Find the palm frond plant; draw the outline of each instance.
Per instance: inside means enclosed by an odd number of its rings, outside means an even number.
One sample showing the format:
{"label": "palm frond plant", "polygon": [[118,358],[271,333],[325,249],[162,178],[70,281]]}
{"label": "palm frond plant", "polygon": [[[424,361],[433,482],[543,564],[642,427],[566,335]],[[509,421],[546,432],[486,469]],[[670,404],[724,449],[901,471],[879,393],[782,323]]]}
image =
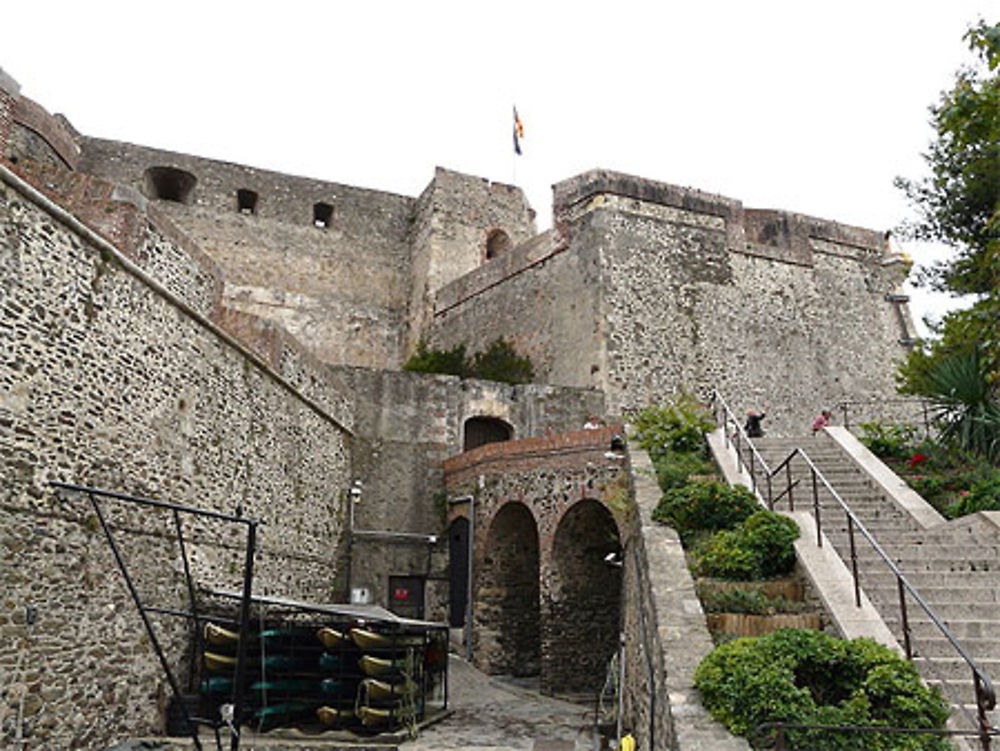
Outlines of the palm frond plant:
{"label": "palm frond plant", "polygon": [[980,358],[977,349],[969,352],[954,354],[941,360],[930,373],[931,392],[930,397],[934,419],[939,428],[939,441],[953,445],[994,462],[1000,460],[1000,405],[997,398],[997,385],[989,381],[980,365]]}

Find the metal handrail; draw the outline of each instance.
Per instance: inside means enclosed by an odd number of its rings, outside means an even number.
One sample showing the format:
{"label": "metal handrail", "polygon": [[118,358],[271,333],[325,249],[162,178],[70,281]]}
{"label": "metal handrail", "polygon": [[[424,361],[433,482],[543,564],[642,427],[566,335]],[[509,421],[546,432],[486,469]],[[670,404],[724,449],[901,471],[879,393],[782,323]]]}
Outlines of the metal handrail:
{"label": "metal handrail", "polygon": [[843,427],[850,429],[850,407],[871,406],[869,405],[881,406],[895,404],[913,405],[919,409],[925,436],[930,436],[932,419],[930,402],[925,399],[917,397],[913,398],[883,399],[871,399],[867,400],[855,399],[850,400],[844,399],[836,403],[843,416]]}
{"label": "metal handrail", "polygon": [[[967,653],[936,614],[917,592],[807,454],[800,448],[795,448],[772,470],[747,437],[722,397],[716,390],[712,392],[712,405],[721,405],[725,417],[732,418],[737,429],[735,433],[737,442],[742,435],[752,450],[749,471],[754,492],[757,493],[757,482],[753,465],[755,461],[760,463],[767,481],[767,505],[773,511],[774,505],[772,478],[785,469],[788,487],[778,497],[788,494],[790,511],[794,511],[794,499],[792,494],[791,461],[798,455],[806,462],[812,476],[813,513],[816,524],[817,546],[822,547],[822,530],[818,488],[820,482],[844,511],[847,519],[851,564],[856,608],[861,606],[860,587],[854,531],[855,525],[895,576],[898,587],[905,655],[911,661],[913,657],[905,593],[911,595],[972,671],[981,742],[984,750],[988,751],[990,744],[988,732],[992,730],[985,713],[996,707],[996,694],[988,676]],[[743,470],[745,459],[736,444],[738,466]],[[722,427],[725,434],[728,426],[724,420]]]}

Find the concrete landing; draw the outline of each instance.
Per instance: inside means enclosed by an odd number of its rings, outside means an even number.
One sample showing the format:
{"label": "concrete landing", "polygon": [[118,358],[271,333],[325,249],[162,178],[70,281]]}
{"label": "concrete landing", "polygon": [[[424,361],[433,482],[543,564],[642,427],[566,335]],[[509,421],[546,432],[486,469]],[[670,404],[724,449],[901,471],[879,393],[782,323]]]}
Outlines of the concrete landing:
{"label": "concrete landing", "polygon": [[449,665],[449,709],[453,711],[446,719],[425,729],[416,740],[403,742],[399,746],[400,751],[436,751],[440,749],[472,749],[477,751],[588,751],[597,748],[592,732],[594,708],[543,696],[514,682],[485,675],[457,656],[451,654]]}

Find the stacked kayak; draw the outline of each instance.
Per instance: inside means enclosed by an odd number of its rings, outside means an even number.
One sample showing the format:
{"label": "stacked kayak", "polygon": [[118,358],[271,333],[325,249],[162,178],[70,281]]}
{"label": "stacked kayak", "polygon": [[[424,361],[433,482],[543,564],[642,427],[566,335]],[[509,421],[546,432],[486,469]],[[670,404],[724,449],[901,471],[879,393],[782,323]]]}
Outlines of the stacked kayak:
{"label": "stacked kayak", "polygon": [[[260,732],[286,727],[319,730],[334,728],[370,733],[414,726],[423,716],[426,697],[440,685],[446,664],[446,631],[438,634],[381,630],[350,623],[334,623],[317,627],[293,626],[249,632],[244,653],[244,670],[241,685],[241,723]],[[234,702],[237,685],[235,674],[240,637],[238,632],[228,625],[209,622],[204,626],[200,661],[200,692],[209,716],[216,716],[222,705]]]}

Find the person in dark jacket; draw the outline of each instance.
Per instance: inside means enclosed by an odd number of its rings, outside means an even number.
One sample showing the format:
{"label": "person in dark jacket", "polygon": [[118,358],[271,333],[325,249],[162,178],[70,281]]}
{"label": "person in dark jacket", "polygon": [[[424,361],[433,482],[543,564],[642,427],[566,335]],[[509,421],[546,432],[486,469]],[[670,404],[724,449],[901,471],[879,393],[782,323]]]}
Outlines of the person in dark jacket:
{"label": "person in dark jacket", "polygon": [[763,437],[763,432],[761,424],[766,415],[762,412],[758,413],[752,408],[747,411],[747,416],[744,429],[748,437],[752,438],[757,437]]}

